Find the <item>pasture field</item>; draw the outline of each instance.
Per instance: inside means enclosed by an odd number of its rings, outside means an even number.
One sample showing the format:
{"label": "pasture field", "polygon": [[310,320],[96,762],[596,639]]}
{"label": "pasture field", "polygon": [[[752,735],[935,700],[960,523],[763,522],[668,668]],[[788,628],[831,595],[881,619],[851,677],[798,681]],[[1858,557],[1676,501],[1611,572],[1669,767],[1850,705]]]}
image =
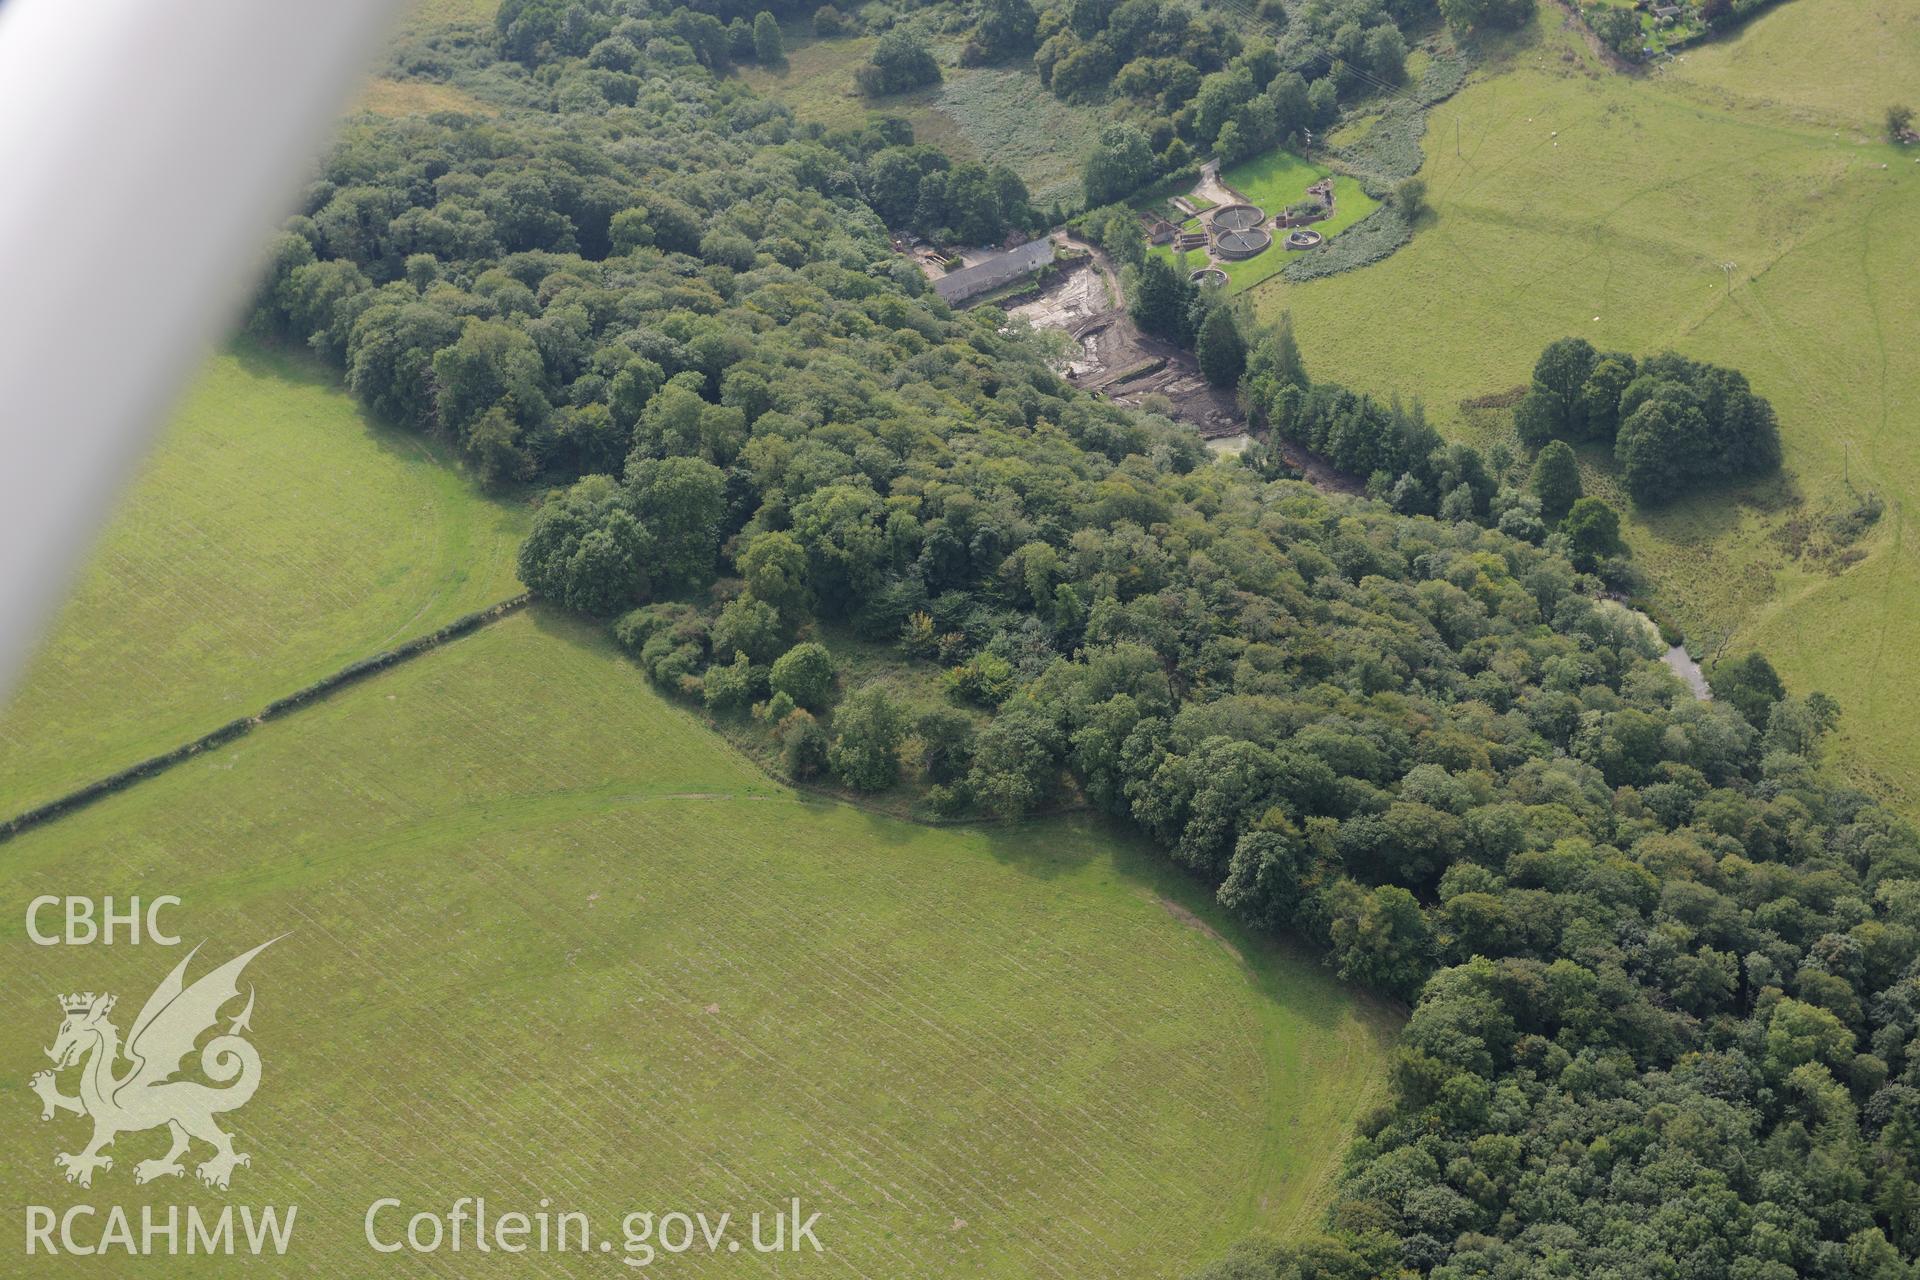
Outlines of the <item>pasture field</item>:
{"label": "pasture field", "polygon": [[[194,1203],[299,1204],[290,1274],[367,1274],[383,1263],[362,1241],[366,1208],[382,1196],[443,1214],[458,1195],[485,1195],[492,1212],[581,1209],[618,1251],[628,1211],[770,1212],[797,1195],[820,1219],[821,1255],[691,1254],[665,1261],[676,1276],[1177,1276],[1251,1226],[1309,1227],[1356,1121],[1381,1094],[1393,1016],[1347,994],[1317,965],[1245,936],[1145,845],[1090,819],[934,830],[799,796],[770,781],[649,686],[594,628],[536,608],[473,634],[11,842],[0,866],[3,993],[23,1030],[0,1047],[8,1107],[0,1196],[10,1203]],[[181,953],[150,946],[66,949],[31,946],[18,907],[35,894],[105,886],[185,900],[172,917],[208,966],[285,932],[247,971],[266,1082],[232,1122],[251,1161],[224,1196],[187,1182],[134,1187],[130,1166],[164,1147],[162,1134],[124,1135],[88,1192],[62,1183],[51,1156],[77,1147],[79,1121],[39,1124],[26,1082],[58,1020],[55,991],[114,990],[125,1021]],[[610,1276],[610,1259],[574,1254],[518,1259],[513,1274]],[[252,1274],[241,1262],[154,1258],[142,1274]],[[410,1274],[477,1275],[471,1254],[439,1253],[398,1267]],[[97,1261],[60,1258],[45,1274],[98,1272]]]}
{"label": "pasture field", "polygon": [[1081,165],[1097,139],[1101,118],[1096,111],[1063,103],[1044,88],[1029,65],[967,68],[953,65],[955,47],[934,46],[945,78],[941,84],[878,99],[863,98],[854,88],[854,70],[868,58],[876,39],[869,36],[817,39],[797,25],[786,28],[788,66],[780,69],[742,67],[739,74],[758,92],[790,106],[802,121],[817,122],[832,128],[858,128],[870,113],[896,113],[911,121],[917,141],[939,147],[956,160],[1007,165],[1024,180],[1038,208],[1078,197]]}
{"label": "pasture field", "polygon": [[1920,109],[1920,6],[1892,0],[1790,0],[1754,19],[1736,38],[1690,48],[1668,74],[1701,96],[1717,95],[1729,107],[1784,116],[1804,124],[1839,130],[1843,137],[1877,139],[1886,105],[1901,101]]}
{"label": "pasture field", "polygon": [[403,34],[408,34],[470,23],[492,24],[500,7],[499,0],[412,0],[397,25]]}
{"label": "pasture field", "polygon": [[0,718],[0,814],[7,817],[213,729],[319,677],[519,592],[513,561],[528,520],[524,509],[483,499],[428,442],[371,426],[344,392],[300,360],[251,344],[214,356],[178,410],[102,535],[68,602]]}
{"label": "pasture field", "polygon": [[919,93],[896,95],[878,101],[888,105],[874,106],[855,90],[854,71],[867,60],[877,40],[872,36],[851,36],[826,39],[816,38],[800,24],[789,24],[783,28],[787,59],[785,67],[739,66],[736,73],[758,93],[786,104],[804,122],[815,122],[830,128],[859,128],[871,109],[907,116],[914,124],[917,137],[929,112]]}
{"label": "pasture field", "polygon": [[1045,89],[1030,66],[1012,67],[943,68],[947,81],[937,88],[933,104],[934,115],[951,123],[951,131],[935,130],[928,139],[946,147],[958,158],[1006,164],[1027,184],[1037,207],[1045,211],[1055,199],[1071,204],[1079,202],[1082,165],[1095,146],[1102,120],[1098,111],[1065,103]]}
{"label": "pasture field", "polygon": [[[349,110],[393,117],[449,112],[491,117],[498,114],[498,109],[454,84],[434,80],[375,75],[368,79]],[[500,0],[412,0],[393,23],[393,38],[403,41],[463,28],[484,27],[490,39]]]}
{"label": "pasture field", "polygon": [[[1310,370],[1364,390],[1421,397],[1443,431],[1484,442],[1510,432],[1510,415],[1465,404],[1524,385],[1542,345],[1569,333],[1641,355],[1667,348],[1741,369],[1779,411],[1788,477],[1631,515],[1628,539],[1697,650],[1763,646],[1794,689],[1825,689],[1843,702],[1839,763],[1913,813],[1920,804],[1920,688],[1903,665],[1920,647],[1920,549],[1903,531],[1920,491],[1920,463],[1911,447],[1912,411],[1920,392],[1920,314],[1909,264],[1920,260],[1920,167],[1913,153],[1875,140],[1882,107],[1920,84],[1920,40],[1912,39],[1911,9],[1897,0],[1793,0],[1726,43],[1693,53],[1670,75],[1630,77],[1605,72],[1555,21],[1512,42],[1460,94],[1433,109],[1425,142],[1430,213],[1409,245],[1369,268],[1301,285],[1273,279],[1253,293],[1263,316],[1291,310]],[[1844,556],[1799,555],[1807,532],[1853,508],[1868,491],[1886,501],[1886,516]],[[1847,88],[1796,98],[1787,86],[1828,82],[1798,64],[1836,65],[1867,46]],[[1617,493],[1597,450],[1586,459],[1590,489]],[[1754,78],[1739,95],[1722,84]]]}

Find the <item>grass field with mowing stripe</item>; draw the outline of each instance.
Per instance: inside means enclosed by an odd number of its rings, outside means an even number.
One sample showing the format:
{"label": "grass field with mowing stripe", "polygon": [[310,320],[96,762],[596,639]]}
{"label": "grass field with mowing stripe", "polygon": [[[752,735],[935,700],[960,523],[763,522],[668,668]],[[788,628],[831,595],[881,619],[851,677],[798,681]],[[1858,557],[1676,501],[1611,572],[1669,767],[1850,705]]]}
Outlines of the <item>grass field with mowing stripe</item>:
{"label": "grass field with mowing stripe", "polygon": [[[1597,68],[1576,39],[1546,21],[1431,115],[1423,173],[1433,211],[1406,247],[1369,268],[1302,285],[1272,279],[1253,293],[1264,316],[1291,309],[1310,371],[1380,395],[1420,396],[1442,430],[1484,443],[1510,432],[1509,414],[1468,411],[1461,402],[1523,385],[1543,344],[1565,334],[1642,355],[1666,348],[1741,369],[1779,411],[1789,478],[1633,514],[1627,533],[1639,560],[1658,580],[1662,602],[1699,645],[1766,648],[1796,691],[1824,689],[1844,704],[1838,752],[1842,764],[1913,814],[1920,799],[1920,691],[1897,662],[1920,647],[1920,557],[1903,528],[1920,493],[1920,466],[1911,447],[1912,406],[1920,400],[1920,317],[1909,264],[1920,260],[1920,167],[1913,152],[1875,141],[1881,109],[1841,130],[1779,107],[1794,96],[1781,86],[1822,80],[1783,63],[1853,66],[1848,90],[1814,95],[1822,112],[1863,112],[1867,104],[1898,100],[1920,81],[1920,41],[1897,0],[1793,0],[1727,43],[1694,53],[1669,76],[1626,77]],[[1888,504],[1853,565],[1788,554],[1797,530],[1841,513],[1871,490]],[[1611,478],[1588,457],[1589,488],[1617,493]],[[1751,97],[1732,96],[1714,80],[1743,78]]]}
{"label": "grass field with mowing stripe", "polygon": [[130,487],[40,652],[0,717],[0,815],[14,814],[201,734],[338,669],[520,591],[513,561],[527,522],[525,509],[485,500],[422,439],[371,427],[346,395],[299,360],[248,345],[212,359]]}
{"label": "grass field with mowing stripe", "polygon": [[[51,1157],[76,1146],[76,1120],[34,1124],[25,1083],[60,1017],[52,993],[78,988],[119,992],[124,1021],[180,954],[148,946],[66,950],[29,946],[18,910],[0,913],[5,996],[21,1029],[0,1051],[16,1121],[1,1127],[0,1194],[10,1203],[298,1203],[291,1274],[367,1274],[379,1262],[362,1243],[362,1214],[382,1195],[441,1212],[459,1195],[485,1195],[494,1213],[538,1204],[587,1210],[604,1238],[631,1209],[753,1212],[799,1198],[819,1213],[823,1256],[688,1255],[671,1262],[676,1276],[1177,1276],[1255,1224],[1290,1232],[1311,1225],[1356,1119],[1379,1097],[1395,1019],[1336,986],[1318,965],[1246,937],[1145,845],[1090,819],[931,830],[800,797],[770,781],[651,689],[593,628],[538,610],[515,616],[8,844],[0,869],[6,903],[84,885],[185,899],[172,918],[212,963],[288,930],[248,971],[266,1083],[234,1123],[252,1162],[225,1196],[193,1186],[133,1187],[130,1166],[165,1145],[160,1134],[125,1135],[88,1193],[62,1184]],[[607,1258],[544,1258],[531,1275],[613,1275]],[[151,1259],[143,1274],[223,1275],[243,1266]],[[470,1260],[441,1253],[425,1271],[475,1275]],[[98,1272],[63,1258],[47,1274]]]}
{"label": "grass field with mowing stripe", "polygon": [[1262,209],[1269,216],[1278,216],[1287,206],[1307,199],[1307,187],[1326,174],[1326,170],[1285,150],[1276,150],[1221,170],[1220,181]]}

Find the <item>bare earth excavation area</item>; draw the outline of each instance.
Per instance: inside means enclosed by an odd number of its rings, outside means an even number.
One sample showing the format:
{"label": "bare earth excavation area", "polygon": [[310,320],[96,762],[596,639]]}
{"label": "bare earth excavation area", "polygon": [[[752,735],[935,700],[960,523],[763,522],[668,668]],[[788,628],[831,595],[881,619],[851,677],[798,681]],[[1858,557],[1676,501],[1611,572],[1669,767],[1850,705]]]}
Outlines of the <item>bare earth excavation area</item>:
{"label": "bare earth excavation area", "polygon": [[[1141,333],[1122,304],[1120,282],[1107,256],[1097,248],[1062,233],[1055,238],[1059,246],[1088,256],[1057,272],[1034,297],[1008,308],[1008,314],[1026,319],[1036,327],[1061,331],[1072,341],[1064,373],[1076,385],[1123,405],[1155,408],[1192,427],[1217,453],[1240,453],[1253,438],[1232,390],[1213,387],[1200,373],[1192,351]],[[1360,484],[1290,441],[1280,441],[1285,460],[1319,487],[1335,492],[1358,492]]]}

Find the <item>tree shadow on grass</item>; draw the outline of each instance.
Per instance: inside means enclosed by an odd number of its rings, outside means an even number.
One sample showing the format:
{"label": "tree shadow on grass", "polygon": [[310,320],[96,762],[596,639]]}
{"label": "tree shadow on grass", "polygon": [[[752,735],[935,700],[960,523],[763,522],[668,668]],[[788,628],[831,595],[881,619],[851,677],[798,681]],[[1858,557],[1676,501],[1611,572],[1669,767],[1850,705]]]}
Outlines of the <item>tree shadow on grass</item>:
{"label": "tree shadow on grass", "polygon": [[[768,780],[805,819],[852,821],[860,839],[878,850],[905,851],[924,844],[935,831],[957,836],[1000,864],[1042,883],[1086,872],[1104,858],[1116,879],[1138,894],[1163,906],[1173,921],[1214,937],[1265,997],[1284,1005],[1314,1031],[1331,1031],[1356,1003],[1365,1009],[1373,1026],[1389,1029],[1405,1018],[1404,1010],[1338,978],[1326,965],[1323,952],[1301,938],[1256,930],[1239,921],[1217,903],[1210,883],[1176,863],[1145,834],[1114,818],[1089,810],[1009,821],[983,821],[934,827],[870,808],[847,798],[796,788],[768,774]],[[618,649],[603,623],[538,603],[525,613],[537,630],[560,641],[614,654]],[[704,732],[714,732],[691,707],[663,698],[675,711],[693,718]],[[625,664],[635,681],[647,679],[637,666]]]}
{"label": "tree shadow on grass", "polygon": [[[1264,998],[1282,1009],[1311,1035],[1334,1035],[1357,1008],[1375,1037],[1389,1038],[1405,1016],[1405,1010],[1338,978],[1325,963],[1324,952],[1302,939],[1255,930],[1234,917],[1215,901],[1212,886],[1157,847],[1149,837],[1117,819],[1088,810],[1009,821],[983,821],[936,827],[870,808],[846,797],[790,787],[784,780],[765,774],[778,802],[795,806],[793,820],[840,823],[849,835],[882,856],[890,853],[927,859],[984,855],[1038,883],[1098,873],[1100,863],[1111,868],[1111,880],[1167,911],[1169,926],[1191,928],[1213,940]],[[559,641],[614,654],[618,649],[603,623],[538,603],[525,613],[537,630]],[[663,697],[676,712],[690,717],[706,732],[714,732],[693,708]],[[941,833],[967,846],[960,850],[933,850],[928,846]],[[633,680],[647,679],[636,665],[623,664]]]}
{"label": "tree shadow on grass", "polygon": [[1751,511],[1764,515],[1785,511],[1802,503],[1801,493],[1791,474],[1784,471],[1757,479],[1726,480],[1703,486],[1669,502],[1652,505],[1633,503],[1630,518],[1665,543],[1682,546],[1714,544],[1737,533],[1744,512]]}
{"label": "tree shadow on grass", "polygon": [[446,441],[381,418],[352,397],[339,372],[311,352],[285,340],[242,333],[230,341],[227,348],[246,372],[255,377],[276,379],[297,386],[337,394],[350,400],[352,412],[366,428],[367,436],[383,452],[406,463],[431,465],[455,477],[474,498],[505,506],[528,505],[541,488],[537,485],[517,485],[495,490],[483,488],[462,461],[455,448]]}
{"label": "tree shadow on grass", "polygon": [[1211,884],[1190,869],[1178,864],[1143,833],[1112,817],[1088,812],[969,829],[986,839],[988,851],[997,861],[1042,880],[1081,870],[1103,857],[1109,860],[1116,879],[1164,908],[1172,920],[1212,938],[1236,962],[1250,982],[1267,998],[1284,1006],[1314,1031],[1331,1032],[1357,1003],[1383,1035],[1404,1020],[1405,1010],[1337,977],[1326,964],[1325,953],[1302,938],[1254,929],[1217,904]]}
{"label": "tree shadow on grass", "polygon": [[345,393],[345,388],[338,372],[307,350],[289,342],[243,332],[232,339],[227,348],[249,374],[259,377],[270,377],[307,387]]}
{"label": "tree shadow on grass", "polygon": [[1765,476],[1731,478],[1704,484],[1668,501],[1650,504],[1630,500],[1609,443],[1585,442],[1575,447],[1585,480],[1591,481],[1589,493],[1614,505],[1625,518],[1665,545],[1687,548],[1710,546],[1737,532],[1744,511],[1774,514],[1799,505],[1803,498],[1793,475],[1784,469]]}

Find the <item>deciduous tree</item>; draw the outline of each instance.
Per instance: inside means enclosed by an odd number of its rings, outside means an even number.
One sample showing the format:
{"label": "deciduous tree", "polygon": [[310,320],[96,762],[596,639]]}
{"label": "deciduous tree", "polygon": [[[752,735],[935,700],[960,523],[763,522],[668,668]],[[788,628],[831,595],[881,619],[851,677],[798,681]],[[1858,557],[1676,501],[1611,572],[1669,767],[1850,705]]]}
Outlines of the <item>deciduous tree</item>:
{"label": "deciduous tree", "polygon": [[827,758],[838,780],[856,790],[870,792],[885,790],[897,782],[899,769],[898,749],[905,735],[905,719],[887,692],[877,685],[867,685],[845,699],[835,713],[833,721],[834,736]]}
{"label": "deciduous tree", "polygon": [[725,509],[725,478],[718,468],[698,458],[674,457],[659,459],[641,459],[629,465],[627,483],[635,512],[651,537],[650,570],[656,581],[670,589],[679,589],[709,580],[712,574],[721,535],[721,519]]}
{"label": "deciduous tree", "polygon": [[1583,494],[1577,461],[1572,449],[1565,441],[1555,440],[1548,443],[1537,457],[1531,479],[1531,490],[1540,499],[1540,514],[1548,522],[1559,523]]}
{"label": "deciduous tree", "polygon": [[773,663],[770,680],[771,688],[776,692],[786,693],[798,705],[814,711],[822,710],[831,699],[835,678],[835,666],[828,649],[816,642],[804,642],[789,649]]}
{"label": "deciduous tree", "polygon": [[753,49],[756,60],[764,66],[778,66],[786,64],[786,54],[783,37],[777,21],[769,11],[761,10],[755,15],[752,26]]}
{"label": "deciduous tree", "polygon": [[1619,554],[1625,549],[1619,534],[1619,517],[1613,508],[1598,498],[1583,497],[1576,500],[1560,526],[1560,530],[1567,538],[1569,556],[1575,566],[1587,572],[1595,569],[1601,560]]}
{"label": "deciduous tree", "polygon": [[1094,150],[1083,165],[1083,184],[1088,208],[1102,206],[1122,200],[1151,180],[1154,172],[1154,160],[1150,144],[1145,134],[1135,126],[1121,123],[1104,126]]}

